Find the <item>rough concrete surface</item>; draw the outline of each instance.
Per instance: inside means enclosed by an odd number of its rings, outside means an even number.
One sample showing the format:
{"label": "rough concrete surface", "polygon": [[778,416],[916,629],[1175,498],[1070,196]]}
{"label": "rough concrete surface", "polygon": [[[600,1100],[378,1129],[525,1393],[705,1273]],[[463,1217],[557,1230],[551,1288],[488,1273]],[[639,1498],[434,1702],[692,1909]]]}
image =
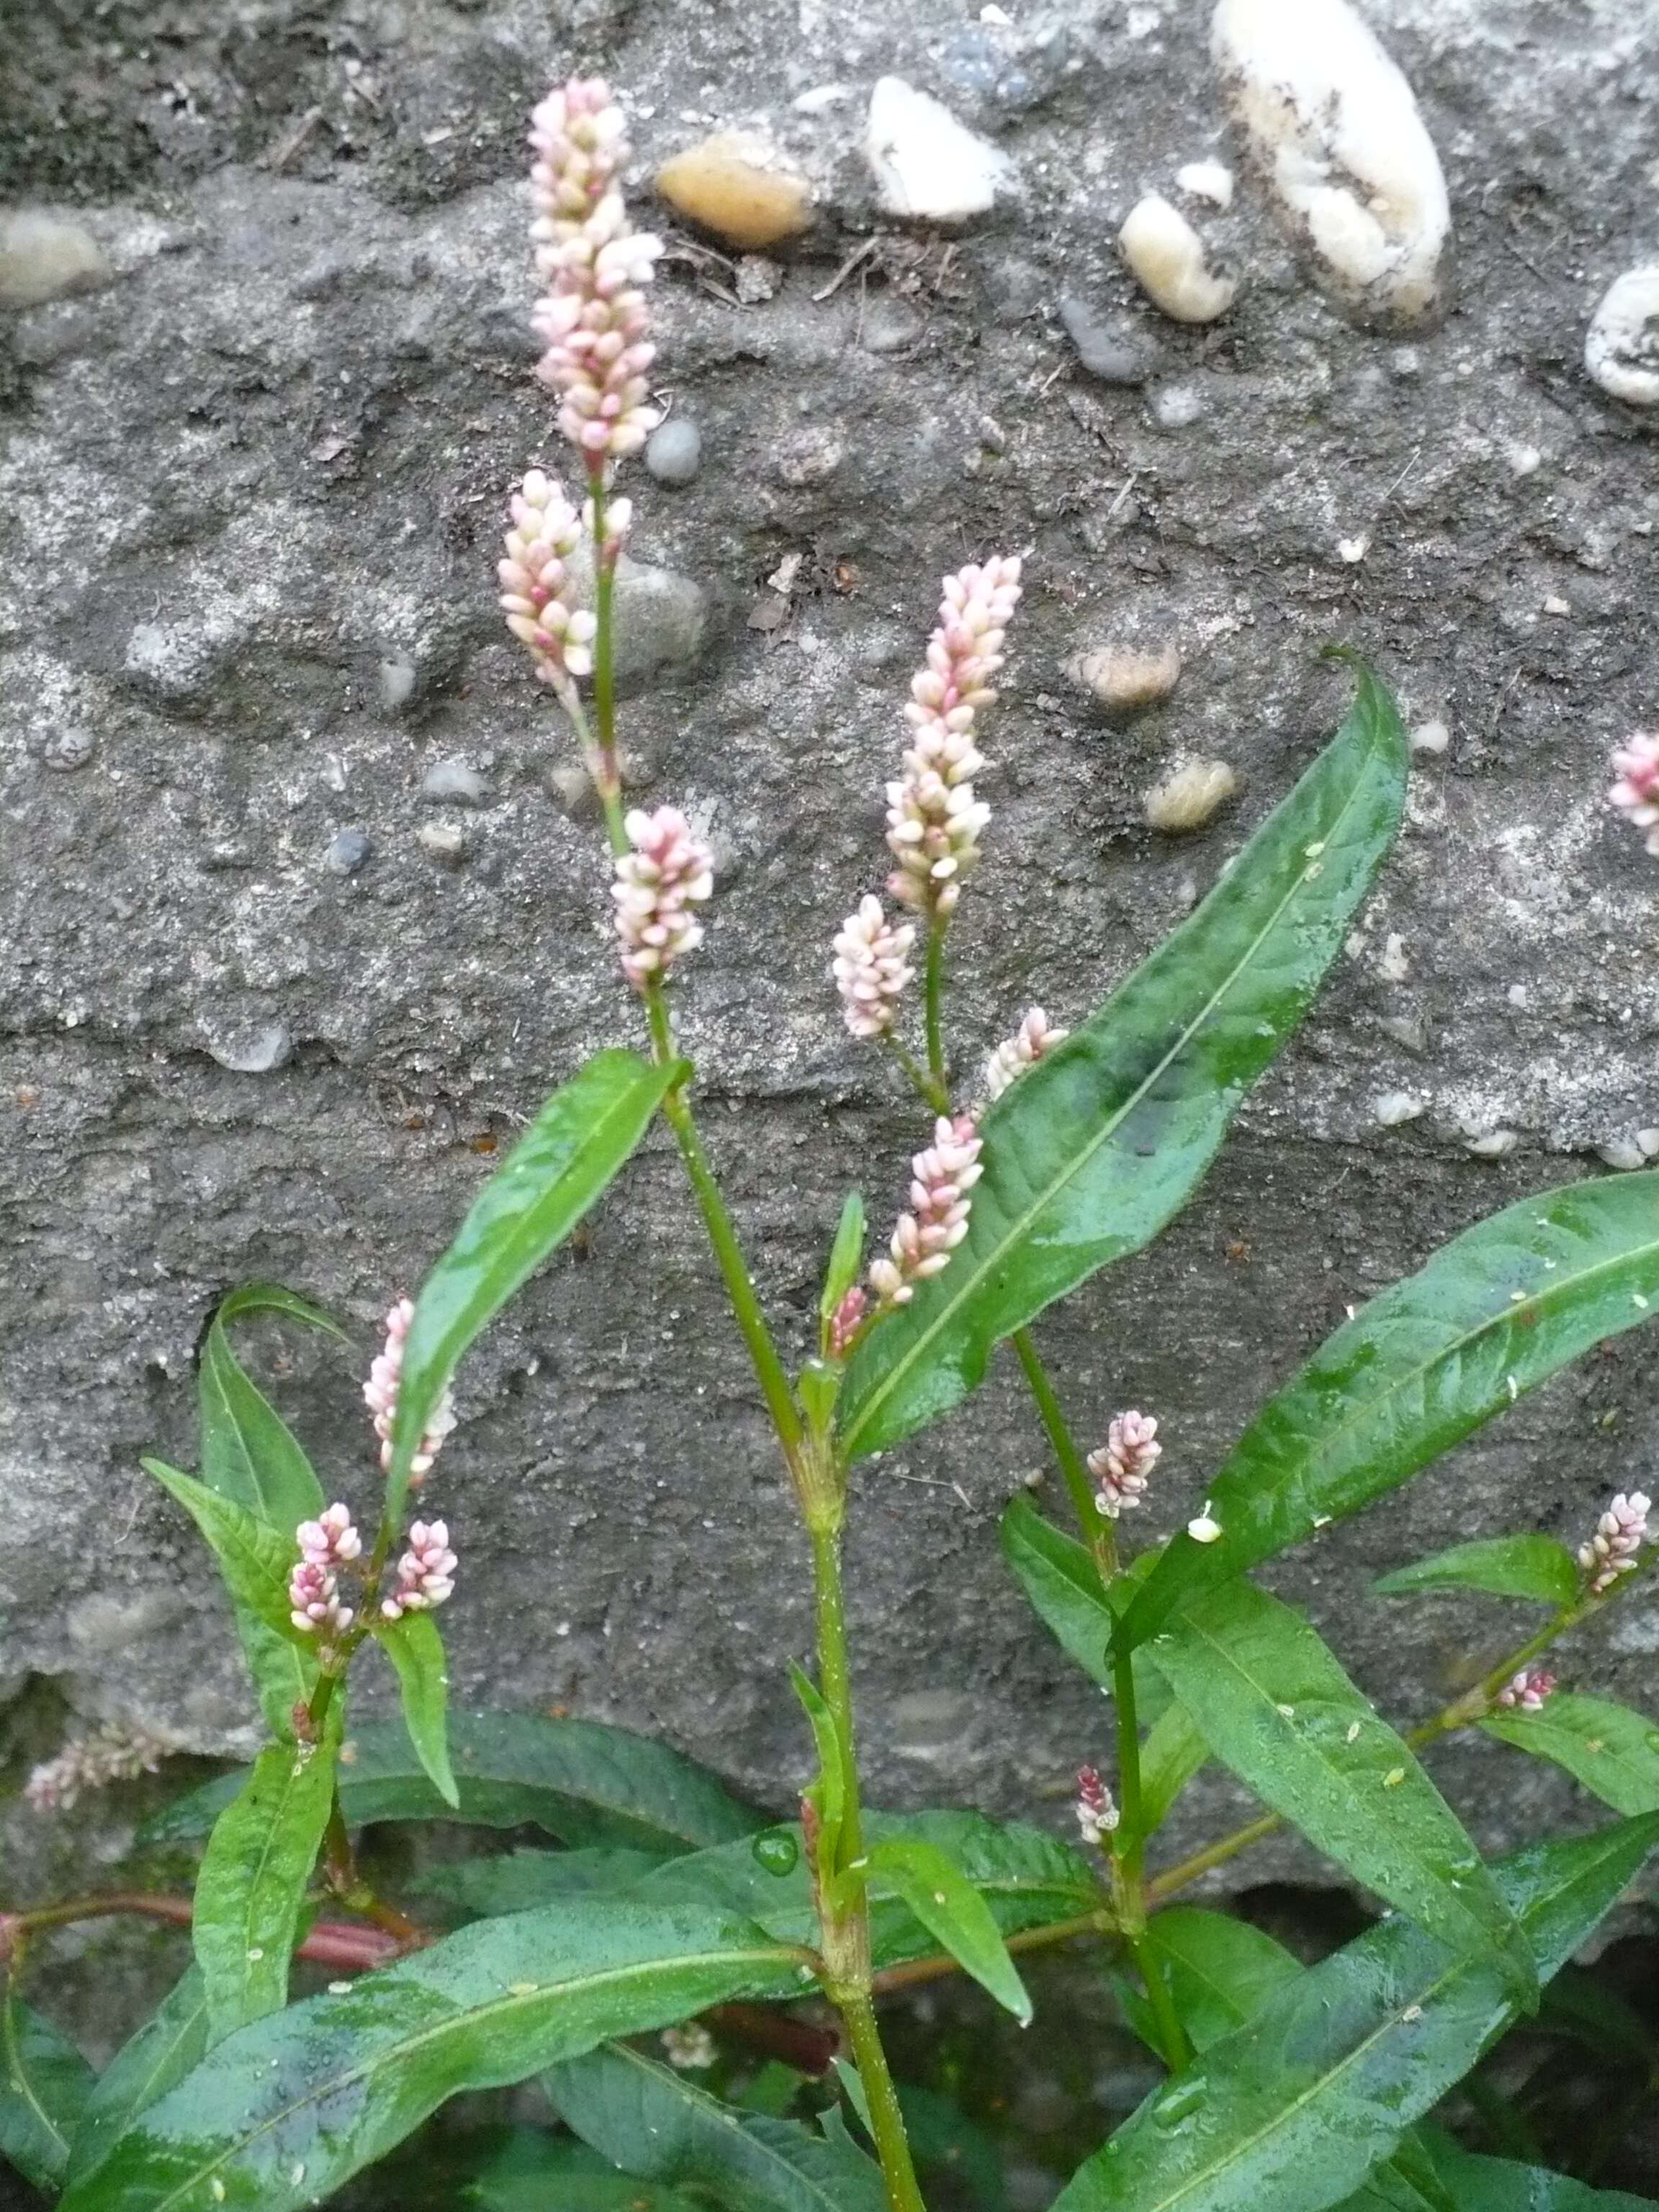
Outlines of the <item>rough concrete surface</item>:
{"label": "rough concrete surface", "polygon": [[[1243,182],[1231,211],[1194,217],[1242,278],[1220,322],[1184,329],[1159,317],[1120,266],[1115,234],[1177,168],[1227,148],[1206,9],[1010,0],[1006,23],[959,0],[1,0],[0,195],[79,229],[64,249],[81,289],[0,317],[0,1683],[15,1778],[68,1716],[120,1716],[222,1752],[245,1742],[250,1707],[204,1554],[137,1467],[147,1449],[191,1463],[194,1350],[216,1299],[251,1277],[283,1280],[347,1318],[366,1360],[390,1293],[414,1285],[541,1096],[596,1048],[637,1036],[617,981],[592,814],[569,793],[569,745],[492,603],[508,483],[562,457],[532,374],[526,112],[571,64],[604,67],[635,115],[640,199],[651,167],[717,125],[770,126],[813,179],[816,223],[773,276],[680,231],[659,284],[662,392],[702,434],[693,482],[669,489],[631,465],[636,553],[708,596],[664,585],[627,707],[641,788],[707,825],[721,862],[707,941],[677,992],[712,1150],[772,1311],[803,1346],[843,1188],[857,1181],[878,1221],[899,1201],[916,1113],[841,1029],[828,943],[882,873],[881,785],[946,567],[991,550],[1030,549],[1006,695],[987,734],[996,808],[957,934],[953,1032],[966,1066],[1033,1000],[1076,1019],[1182,912],[1331,732],[1346,681],[1318,657],[1351,641],[1450,747],[1414,771],[1407,828],[1347,957],[1188,1215],[1041,1328],[1080,1425],[1138,1403],[1165,1424],[1161,1534],[1194,1510],[1230,1439],[1346,1308],[1419,1262],[1449,1233],[1659,1122],[1658,865],[1601,802],[1610,745],[1654,719],[1656,422],[1599,393],[1582,366],[1586,322],[1607,283],[1659,246],[1659,40],[1647,0],[1375,0],[1369,13],[1415,86],[1454,204],[1453,306],[1438,329],[1379,336],[1351,326]],[[672,1152],[659,1139],[468,1363],[434,1503],[464,1560],[447,1619],[455,1697],[542,1703],[659,1731],[779,1802],[805,1760],[782,1658],[810,1640],[805,1547]],[[994,1540],[1006,1498],[1044,1463],[1014,1379],[857,1480],[849,1544],[860,1690],[873,1792],[1058,1818],[1079,1758],[1104,1750],[1097,1698],[1053,1649],[1008,1583]],[[1382,1603],[1368,1578],[1455,1536],[1532,1523],[1568,1535],[1655,1468],[1651,1346],[1638,1336],[1583,1364],[1387,1505],[1285,1564],[1280,1586],[1309,1603],[1364,1685],[1419,1714],[1491,1662],[1511,1626],[1498,1601]],[[871,86],[892,71],[939,97],[1012,158],[1018,196],[949,238],[878,224],[858,147]],[[369,1498],[376,1480],[356,1373],[314,1345],[254,1330],[248,1353],[315,1450],[331,1495]],[[1483,1741],[1441,1755],[1438,1769],[1488,1844],[1576,1802],[1565,1782]],[[1174,694],[1127,727],[1103,720],[1061,665],[1113,642],[1181,654]],[[1143,825],[1146,787],[1184,753],[1232,763],[1240,793],[1200,834],[1160,839]],[[1640,1699],[1659,1645],[1659,1607],[1636,1602],[1580,1679]],[[1088,374],[1060,320],[1080,299],[1150,372],[1144,386]],[[1194,1843],[1238,1803],[1206,1778],[1176,1824]],[[9,1814],[15,1869],[37,1862],[40,1822]],[[1382,1126],[1376,1098],[1410,1092],[1425,1110]]]}

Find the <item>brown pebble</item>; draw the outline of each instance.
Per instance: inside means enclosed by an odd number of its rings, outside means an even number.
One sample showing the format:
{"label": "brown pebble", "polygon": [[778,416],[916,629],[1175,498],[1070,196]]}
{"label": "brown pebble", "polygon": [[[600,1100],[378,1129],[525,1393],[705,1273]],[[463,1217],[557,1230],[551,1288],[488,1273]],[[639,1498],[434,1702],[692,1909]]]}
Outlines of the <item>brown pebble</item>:
{"label": "brown pebble", "polygon": [[656,190],[678,212],[741,252],[755,253],[805,230],[811,218],[811,196],[805,181],[786,167],[782,157],[769,141],[754,134],[728,131],[712,135],[673,157],[656,173]]}
{"label": "brown pebble", "polygon": [[1173,690],[1182,671],[1181,657],[1173,645],[1166,643],[1152,651],[1109,644],[1075,653],[1064,663],[1065,675],[1113,714],[1127,714],[1144,709],[1167,696]]}

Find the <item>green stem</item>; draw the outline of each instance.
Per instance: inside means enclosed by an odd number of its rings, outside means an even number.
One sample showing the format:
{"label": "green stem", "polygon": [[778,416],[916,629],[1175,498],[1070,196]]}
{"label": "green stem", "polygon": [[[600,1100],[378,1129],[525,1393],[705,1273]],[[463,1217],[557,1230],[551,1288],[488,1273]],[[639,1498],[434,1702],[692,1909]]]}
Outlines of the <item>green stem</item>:
{"label": "green stem", "polygon": [[[577,735],[590,776],[599,795],[605,812],[609,845],[614,860],[630,849],[621,804],[619,771],[615,769],[614,756],[605,754],[596,739],[574,684],[567,679],[557,694]],[[607,637],[610,617],[608,605],[605,617]]]}
{"label": "green stem", "polygon": [[1146,1990],[1163,2056],[1172,2072],[1179,2072],[1189,2063],[1194,2054],[1175,2007],[1174,2002],[1155,1954],[1144,1932],[1127,1939],[1129,1949]]}
{"label": "green stem", "polygon": [[589,491],[592,507],[592,550],[593,564],[595,623],[592,688],[597,744],[579,722],[592,776],[605,807],[608,830],[613,854],[628,849],[620,804],[620,763],[617,747],[614,659],[615,558],[604,557],[605,526],[607,495],[602,464],[589,473]]}
{"label": "green stem", "polygon": [[1011,1339],[1068,1490],[1069,1497],[1104,1583],[1119,1571],[1113,1525],[1096,1504],[1094,1488],[1083,1456],[1072,1435],[1054,1389],[1027,1328],[1014,1331]]}
{"label": "green stem", "polygon": [[889,1031],[884,1038],[890,1052],[920,1097],[937,1115],[948,1115],[950,1109],[949,1095],[915,1060]]}
{"label": "green stem", "polygon": [[870,1997],[866,1996],[844,2002],[841,2010],[868,2106],[872,2134],[882,2169],[890,2212],[927,2212],[915,2177],[902,2115]]}
{"label": "green stem", "polygon": [[1145,1845],[1138,1720],[1132,1654],[1115,1650],[1113,1655],[1114,1700],[1116,1717],[1120,1804],[1120,1824],[1114,1834],[1114,1849],[1131,1879],[1138,1885]]}
{"label": "green stem", "polygon": [[948,1098],[949,1085],[944,1041],[943,1017],[944,946],[947,922],[936,914],[930,919],[925,966],[926,1027],[929,1074],[937,1093]]}
{"label": "green stem", "polygon": [[838,1516],[832,1522],[817,1519],[809,1522],[813,1570],[819,1687],[835,1720],[837,1733],[846,1748],[849,1773],[849,1796],[844,1814],[838,1870],[862,1855],[861,1812],[857,1792],[854,1711],[841,1564],[841,1536]]}
{"label": "green stem", "polygon": [[1172,2071],[1178,2071],[1190,2062],[1192,2051],[1153,1948],[1146,1942],[1145,1893],[1142,1875],[1146,1843],[1137,1706],[1131,1654],[1113,1653],[1114,1700],[1116,1711],[1120,1820],[1111,1838],[1114,1864],[1114,1885],[1125,1938],[1146,1988],[1164,2056]]}

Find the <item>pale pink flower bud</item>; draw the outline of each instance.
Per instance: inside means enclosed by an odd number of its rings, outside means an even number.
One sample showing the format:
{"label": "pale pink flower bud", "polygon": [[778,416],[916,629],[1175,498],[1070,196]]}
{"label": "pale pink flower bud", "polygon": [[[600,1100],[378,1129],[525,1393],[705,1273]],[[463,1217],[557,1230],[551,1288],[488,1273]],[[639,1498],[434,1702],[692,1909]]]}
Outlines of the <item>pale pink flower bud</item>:
{"label": "pale pink flower bud", "polygon": [[418,1521],[410,1526],[408,1547],[398,1563],[396,1584],[392,1594],[383,1600],[380,1609],[385,1619],[395,1620],[405,1612],[434,1608],[446,1601],[453,1592],[457,1556],[450,1547],[447,1523],[439,1520],[428,1524]]}
{"label": "pale pink flower bud", "polygon": [[[374,1426],[381,1441],[380,1460],[383,1469],[390,1469],[392,1455],[392,1443],[405,1340],[416,1310],[412,1301],[402,1297],[386,1312],[385,1346],[374,1360],[362,1393],[374,1417]],[[443,1444],[456,1425],[452,1392],[447,1388],[429,1419],[410,1464],[410,1482],[417,1486],[423,1482]]]}
{"label": "pale pink flower bud", "polygon": [[882,1311],[910,1302],[915,1283],[944,1271],[951,1254],[968,1235],[971,1190],[983,1175],[980,1158],[982,1145],[971,1116],[937,1120],[933,1145],[916,1154],[912,1161],[911,1210],[900,1215],[890,1244],[890,1256],[878,1259],[870,1268],[867,1280]]}
{"label": "pale pink flower bud", "polygon": [[1025,1015],[1016,1035],[1000,1043],[988,1057],[985,1079],[988,1100],[994,1102],[1023,1073],[1066,1038],[1068,1030],[1050,1024],[1042,1006],[1033,1006]]}
{"label": "pale pink flower bud", "polygon": [[616,929],[622,944],[623,970],[637,989],[644,990],[653,978],[665,978],[674,962],[702,942],[703,931],[690,908],[711,897],[714,882],[712,854],[693,834],[683,813],[670,805],[649,814],[636,809],[629,813],[623,823],[634,850],[617,858],[612,890]]}
{"label": "pale pink flower bud", "polygon": [[318,1520],[300,1522],[295,1534],[303,1561],[328,1568],[354,1562],[362,1554],[362,1537],[352,1522],[349,1509],[341,1502],[328,1507]]}
{"label": "pale pink flower bud", "polygon": [[1086,1765],[1078,1770],[1078,1793],[1074,1808],[1084,1844],[1098,1848],[1119,1826],[1120,1815],[1110,1793],[1096,1768]]}
{"label": "pale pink flower bud", "polygon": [[291,1572],[288,1594],[291,1608],[290,1618],[295,1628],[306,1633],[319,1632],[326,1639],[345,1632],[355,1617],[353,1610],[340,1602],[336,1576],[327,1566],[316,1559],[302,1558]]}
{"label": "pale pink flower bud", "polygon": [[1608,803],[1626,814],[1633,825],[1646,831],[1646,851],[1659,858],[1659,732],[1637,732],[1612,754],[1612,764],[1618,777],[1607,793]]}
{"label": "pale pink flower bud", "polygon": [[831,1357],[839,1360],[845,1358],[863,1322],[867,1307],[867,1295],[861,1287],[854,1285],[846,1293],[836,1308],[830,1322],[829,1333],[829,1349]]}
{"label": "pale pink flower bud", "polygon": [[1123,1510],[1142,1506],[1152,1472],[1162,1455],[1162,1447],[1156,1440],[1158,1420],[1133,1409],[1116,1414],[1109,1423],[1107,1443],[1089,1455],[1085,1465],[1101,1486],[1096,1500],[1100,1512],[1115,1521]]}
{"label": "pale pink flower bud", "polygon": [[1578,1562],[1589,1576],[1588,1595],[1598,1595],[1611,1589],[1621,1575],[1635,1571],[1638,1553],[1649,1535],[1648,1519],[1652,1502],[1647,1495],[1638,1492],[1616,1494],[1600,1519],[1593,1536],[1578,1550]]}
{"label": "pale pink flower bud", "polygon": [[558,483],[538,471],[531,471],[510,501],[513,526],[504,539],[505,556],[498,564],[501,605],[513,634],[531,648],[540,679],[553,684],[592,672],[592,646],[598,625],[592,611],[574,605],[570,557],[581,539],[581,521]]}
{"label": "pale pink flower bud", "polygon": [[893,1025],[900,997],[915,972],[907,961],[916,938],[915,925],[889,926],[877,896],[866,894],[834,939],[835,957],[831,971],[842,1000],[844,1019],[853,1036],[869,1039],[886,1033]]}
{"label": "pale pink flower bud", "polygon": [[1501,1707],[1534,1712],[1540,1710],[1556,1686],[1557,1676],[1542,1668],[1534,1666],[1519,1670],[1497,1694],[1496,1704]]}
{"label": "pale pink flower bud", "polygon": [[170,1741],[140,1727],[106,1723],[91,1735],[73,1739],[52,1759],[33,1767],[23,1789],[24,1799],[34,1812],[45,1814],[70,1810],[83,1792],[155,1771],[162,1760],[179,1747]]}

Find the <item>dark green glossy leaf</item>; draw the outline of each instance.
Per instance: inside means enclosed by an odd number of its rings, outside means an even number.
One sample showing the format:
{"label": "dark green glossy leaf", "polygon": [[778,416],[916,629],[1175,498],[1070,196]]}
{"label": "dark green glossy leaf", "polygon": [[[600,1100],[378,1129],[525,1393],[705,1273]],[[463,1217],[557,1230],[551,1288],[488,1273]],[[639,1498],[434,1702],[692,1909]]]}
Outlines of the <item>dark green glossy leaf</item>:
{"label": "dark green glossy leaf", "polygon": [[1505,2160],[1472,2154],[1445,2137],[1435,2141],[1433,2154],[1437,2169],[1453,2193],[1458,2212],[1656,2212],[1655,2200],[1620,2191],[1601,2191],[1558,2172]]}
{"label": "dark green glossy leaf", "polygon": [[[1018,1496],[1006,1508],[1000,1528],[1004,1555],[1033,1607],[1070,1657],[1109,1695],[1114,1685],[1109,1648],[1116,1617],[1092,1558],[1083,1545],[1048,1522],[1026,1497]],[[1170,1705],[1170,1694],[1161,1677],[1139,1651],[1134,1656],[1134,1680],[1138,1719],[1155,1726]],[[1139,1574],[1151,1572],[1156,1555],[1145,1554],[1113,1585],[1113,1595],[1127,1608]]]}
{"label": "dark green glossy leaf", "polygon": [[1181,1792],[1209,1759],[1209,1746],[1185,1709],[1172,1702],[1149,1730],[1140,1747],[1141,1809],[1147,1833],[1154,1832],[1162,1824]]}
{"label": "dark green glossy leaf", "polygon": [[567,2124],[604,2154],[642,2177],[706,2191],[727,2212],[883,2212],[886,2201],[878,2167],[848,2142],[827,2141],[792,2122],[733,2110],[661,2064],[626,2046],[610,2045],[553,2069],[542,2078],[550,2098]]}
{"label": "dark green glossy leaf", "polygon": [[1200,1907],[1172,1906],[1155,1913],[1148,1923],[1146,1942],[1163,1967],[1182,2024],[1197,2052],[1247,2023],[1272,1995],[1304,1972],[1300,1962],[1269,1935],[1234,1917]]}
{"label": "dark green glossy leaf", "polygon": [[988,1906],[946,1851],[927,1838],[913,1834],[890,1834],[876,1842],[866,1853],[871,1876],[890,1885],[920,1922],[952,1957],[1024,2026],[1032,2018],[1032,2005]]}
{"label": "dark green glossy leaf", "polygon": [[216,1557],[222,1578],[234,1601],[281,1638],[292,1642],[304,1641],[291,1622],[288,1584],[298,1553],[293,1536],[283,1537],[239,1505],[157,1459],[144,1458],[140,1464],[186,1509]]}
{"label": "dark green glossy leaf", "polygon": [[394,1621],[376,1624],[374,1633],[392,1661],[398,1676],[405,1728],[428,1778],[448,1807],[459,1810],[459,1798],[447,1746],[447,1721],[448,1674],[442,1638],[429,1612],[408,1612]]}
{"label": "dark green glossy leaf", "polygon": [[212,2044],[286,2004],[289,1965],[307,1891],[333,1802],[334,1779],[340,1735],[340,1698],[336,1695],[319,1742],[279,1742],[261,1750],[241,1791],[215,1823],[197,1882],[192,1934],[195,1954],[205,1986]]}
{"label": "dark green glossy leaf", "polygon": [[1379,1716],[1305,1618],[1243,1579],[1191,1603],[1150,1647],[1152,1657],[1215,1754],[1268,1805],[1292,1821],[1315,1845],[1455,1950],[1499,1952],[1524,1996],[1536,1998],[1530,1948],[1463,1827],[1406,1743]]}
{"label": "dark green glossy leaf", "polygon": [[1537,1712],[1500,1710],[1480,1723],[1486,1734],[1559,1765],[1603,1802],[1623,1814],[1636,1814],[1659,1809],[1659,1723],[1615,1702],[1576,1692],[1559,1692]]}
{"label": "dark green glossy leaf", "polygon": [[1439,1250],[1419,1273],[1385,1291],[1329,1339],[1295,1379],[1257,1414],[1209,1488],[1222,1537],[1206,1547],[1177,1534],[1118,1632],[1131,1647],[1155,1632],[1185,1592],[1223,1582],[1390,1491],[1582,1352],[1659,1312],[1659,1170],[1578,1182],[1530,1198],[1477,1224]]}
{"label": "dark green glossy leaf", "polygon": [[1376,1593],[1388,1595],[1464,1588],[1563,1607],[1574,1603],[1583,1578],[1572,1554],[1559,1540],[1534,1532],[1462,1543],[1388,1575],[1374,1583]]}
{"label": "dark green glossy leaf", "polygon": [[[460,1800],[458,1814],[433,1788],[400,1721],[355,1728],[342,1751],[340,1792],[346,1819],[353,1825],[390,1820],[453,1818],[493,1827],[538,1825],[572,1844],[614,1844],[665,1854],[696,1849],[751,1832],[766,1824],[764,1815],[733,1798],[711,1772],[659,1742],[606,1724],[531,1714],[486,1713],[449,1717],[448,1741]],[[141,1832],[146,1842],[173,1841],[204,1833],[240,1784],[240,1775],[211,1783],[163,1810]]]}
{"label": "dark green glossy leaf", "polygon": [[532,2148],[520,2143],[484,2171],[465,2190],[466,2201],[487,2212],[699,2212],[690,2199],[672,2190],[643,2182],[586,2147],[566,2137],[541,2136]]}
{"label": "dark green glossy leaf", "polygon": [[51,2022],[23,2002],[9,1984],[0,1996],[0,2154],[36,2187],[52,2193],[60,2184],[69,2157],[70,2141],[83,2112],[94,2081],[94,2071],[73,2045]]}
{"label": "dark green glossy leaf", "polygon": [[495,1857],[470,1859],[425,1869],[408,1885],[412,1891],[455,1905],[472,1917],[488,1917],[526,1910],[571,1895],[620,1891],[632,1887],[665,1862],[654,1854],[611,1848],[591,1848],[571,1850],[520,1850]]}
{"label": "dark green glossy leaf", "polygon": [[475,1200],[456,1237],[424,1282],[404,1347],[386,1490],[386,1516],[393,1525],[402,1524],[411,1458],[460,1358],[491,1320],[591,1208],[638,1145],[671,1083],[684,1075],[684,1065],[658,1066],[622,1049],[599,1053],[545,1102],[536,1119]]}
{"label": "dark green glossy leaf", "polygon": [[[1406,1919],[1388,1919],[1269,1997],[1247,2026],[1213,2042],[1192,2067],[1157,2090],[1062,2191],[1054,2212],[1320,2212],[1362,2185],[1373,2167],[1394,2154],[1402,2133],[1440,2099],[1512,2023],[1517,2011],[1511,1987],[1494,1959],[1457,1957]],[[1540,1978],[1547,1980],[1583,1942],[1659,1841],[1659,1815],[1532,1848],[1492,1869],[1501,1893],[1526,1930]]]}
{"label": "dark green glossy leaf", "polygon": [[1548,1986],[1534,2026],[1541,2032],[1567,2037],[1620,2065],[1647,2072],[1659,2057],[1659,2039],[1635,2008],[1609,1986],[1605,1976],[1571,1964]]}
{"label": "dark green glossy leaf", "polygon": [[983,1176],[975,1190],[968,1236],[943,1273],[919,1285],[913,1302],[869,1334],[849,1365],[841,1432],[849,1458],[890,1445],[940,1413],[980,1383],[994,1346],[1103,1266],[1146,1244],[1187,1200],[1214,1156],[1235,1109],[1302,1018],[1399,826],[1409,763],[1406,736],[1388,693],[1361,667],[1357,702],[1339,733],[1190,916],[1066,1042],[1008,1088],[981,1118]]}
{"label": "dark green glossy leaf", "polygon": [[89,2179],[64,2195],[62,2212],[173,2212],[223,2203],[233,2212],[293,2212],[319,2201],[401,2141],[431,2112],[458,2091],[510,2084],[615,2036],[659,2027],[729,1999],[779,1999],[799,1994],[811,1979],[801,1954],[728,1917],[688,1906],[650,1908],[585,1897],[470,1927],[352,1985],[288,2008],[238,2031],[130,2125]]}
{"label": "dark green glossy leaf", "polygon": [[994,2136],[965,2113],[951,2097],[908,2083],[898,2086],[900,2107],[914,2161],[920,2173],[930,2183],[936,2175],[951,2190],[950,2203],[973,2206],[975,2212],[1009,2212],[1002,2152]]}
{"label": "dark green glossy leaf", "polygon": [[209,2047],[208,2002],[200,1970],[192,1964],[157,2009],[122,2046],[97,2080],[70,2141],[64,2185],[78,2182],[100,2162],[105,2152],[138,2113],[172,2087],[199,2063]]}

